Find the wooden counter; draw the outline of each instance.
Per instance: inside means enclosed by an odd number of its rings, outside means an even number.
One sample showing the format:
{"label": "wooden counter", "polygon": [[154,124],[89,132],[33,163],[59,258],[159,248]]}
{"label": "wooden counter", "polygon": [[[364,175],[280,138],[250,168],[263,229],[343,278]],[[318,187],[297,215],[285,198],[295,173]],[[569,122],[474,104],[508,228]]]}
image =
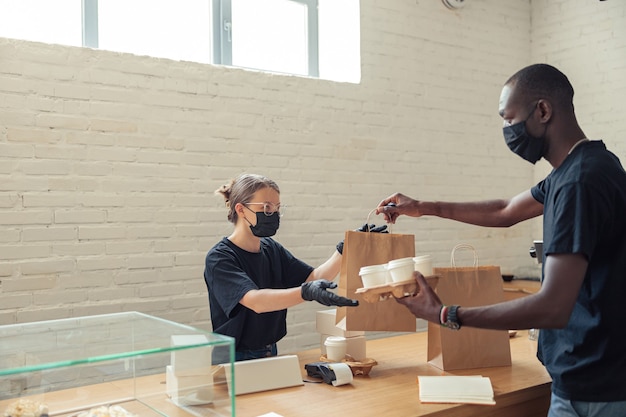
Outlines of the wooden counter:
{"label": "wooden counter", "polygon": [[518,298],[523,297],[530,294],[533,294],[539,291],[541,284],[539,281],[514,279],[513,281],[503,282],[504,296],[507,301]]}
{"label": "wooden counter", "polygon": [[[237,417],[256,417],[272,411],[286,417],[308,417],[354,415],[361,417],[386,416],[410,417],[427,416],[465,417],[469,416],[546,417],[549,405],[551,379],[536,357],[536,342],[528,341],[527,331],[520,331],[511,340],[512,366],[455,371],[454,375],[481,375],[490,377],[495,393],[496,406],[458,404],[422,404],[419,400],[417,375],[441,375],[445,373],[426,362],[427,333],[418,333],[376,340],[367,341],[367,355],[378,362],[368,377],[355,377],[352,384],[336,387],[327,384],[307,383],[303,386],[272,391],[236,396]],[[298,353],[301,365],[319,360],[319,349]]]}
{"label": "wooden counter", "polygon": [[[417,375],[444,375],[442,371],[426,362],[427,333],[416,333],[367,341],[367,356],[378,361],[367,377],[356,376],[351,384],[337,387],[323,383],[306,383],[300,386],[236,396],[236,417],[257,417],[272,411],[284,417],[310,417],[352,415],[360,417],[416,417],[420,416],[441,417],[501,416],[512,417],[546,417],[550,399],[550,377],[536,358],[536,342],[530,341],[526,331],[520,331],[511,340],[512,366],[455,371],[453,375],[482,375],[490,378],[495,392],[496,406],[457,404],[422,404],[419,400]],[[165,374],[159,374],[131,380],[116,381],[38,395],[31,398],[49,404],[52,415],[74,417],[77,410],[104,404],[118,403],[129,411],[140,417],[164,416],[178,417],[223,416],[230,415],[230,402],[225,384],[216,385],[224,400],[208,405],[185,410],[174,405],[165,394]],[[304,364],[320,360],[320,349],[314,349],[298,353],[303,377],[307,380]],[[12,401],[0,401],[0,412]],[[142,400],[134,400],[135,395]]]}

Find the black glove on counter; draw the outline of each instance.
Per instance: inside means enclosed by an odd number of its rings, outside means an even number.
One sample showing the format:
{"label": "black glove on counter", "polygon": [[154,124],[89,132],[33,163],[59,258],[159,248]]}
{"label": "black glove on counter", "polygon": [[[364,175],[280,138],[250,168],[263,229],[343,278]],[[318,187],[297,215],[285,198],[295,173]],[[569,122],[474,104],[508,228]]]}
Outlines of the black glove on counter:
{"label": "black glove on counter", "polygon": [[312,363],[305,364],[305,368],[307,372],[307,375],[316,378],[322,378],[324,383],[330,384],[337,379],[335,373],[331,368],[331,364],[327,362],[316,362]]}
{"label": "black glove on counter", "polygon": [[[387,229],[387,225],[380,226],[378,227],[374,224],[369,225],[366,223],[354,231],[366,232],[379,233],[389,233]],[[343,252],[344,241],[342,240],[337,244],[336,248],[339,253],[342,254]]]}
{"label": "black glove on counter", "polygon": [[358,300],[354,300],[343,297],[326,290],[329,289],[336,288],[337,284],[333,282],[323,279],[317,280],[303,283],[301,287],[301,295],[304,300],[309,301],[316,301],[321,304],[328,306],[359,306]]}

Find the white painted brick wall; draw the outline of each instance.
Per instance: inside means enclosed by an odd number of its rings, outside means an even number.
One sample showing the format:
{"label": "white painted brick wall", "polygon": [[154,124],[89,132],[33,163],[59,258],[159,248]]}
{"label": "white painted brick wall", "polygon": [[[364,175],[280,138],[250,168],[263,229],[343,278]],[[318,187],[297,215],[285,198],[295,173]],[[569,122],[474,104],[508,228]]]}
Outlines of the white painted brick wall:
{"label": "white painted brick wall", "polygon": [[[199,327],[210,329],[207,295],[202,277],[205,252],[231,230],[223,204],[212,191],[242,171],[268,175],[281,185],[283,203],[289,207],[277,238],[299,257],[314,265],[324,262],[345,230],[358,227],[380,200],[395,191],[426,199],[479,199],[511,196],[531,186],[545,171],[545,166],[534,169],[510,153],[502,141],[497,105],[502,83],[516,70],[534,61],[545,61],[561,67],[569,75],[577,91],[576,104],[582,127],[590,137],[603,137],[621,159],[626,155],[626,126],[620,107],[625,85],[626,6],[619,1],[557,0],[472,0],[460,11],[451,11],[437,1],[365,0],[361,2],[362,81],[356,85],[106,52],[0,39],[0,324],[136,310]],[[528,247],[541,231],[539,220],[505,230],[477,228],[434,218],[401,219],[393,231],[416,234],[416,251],[433,255],[435,265],[448,265],[451,247],[462,241],[476,246],[483,264],[499,264],[506,273],[539,274],[539,269],[528,255]],[[291,352],[319,344],[313,320],[320,305],[310,303],[289,309],[289,334],[280,344],[281,353]]]}

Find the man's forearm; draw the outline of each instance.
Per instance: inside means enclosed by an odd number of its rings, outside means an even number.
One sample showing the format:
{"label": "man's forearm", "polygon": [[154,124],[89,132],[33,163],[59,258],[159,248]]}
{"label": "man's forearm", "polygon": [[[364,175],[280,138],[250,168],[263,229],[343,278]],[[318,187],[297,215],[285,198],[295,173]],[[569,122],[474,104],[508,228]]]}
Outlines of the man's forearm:
{"label": "man's forearm", "polygon": [[490,227],[507,227],[511,225],[504,215],[504,211],[507,206],[507,201],[503,200],[491,200],[480,202],[441,202],[437,201],[431,202],[418,202],[418,211],[424,215],[430,215],[453,220],[474,225]]}

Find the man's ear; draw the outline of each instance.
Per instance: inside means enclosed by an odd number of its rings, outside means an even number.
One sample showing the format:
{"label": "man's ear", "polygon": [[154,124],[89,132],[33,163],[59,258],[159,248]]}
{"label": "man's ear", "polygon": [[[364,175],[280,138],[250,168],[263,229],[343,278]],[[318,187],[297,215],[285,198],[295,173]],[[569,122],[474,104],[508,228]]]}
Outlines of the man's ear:
{"label": "man's ear", "polygon": [[544,123],[549,121],[551,119],[553,112],[553,107],[551,102],[547,100],[543,99],[540,99],[537,104],[538,109],[539,107],[540,115],[540,122]]}

